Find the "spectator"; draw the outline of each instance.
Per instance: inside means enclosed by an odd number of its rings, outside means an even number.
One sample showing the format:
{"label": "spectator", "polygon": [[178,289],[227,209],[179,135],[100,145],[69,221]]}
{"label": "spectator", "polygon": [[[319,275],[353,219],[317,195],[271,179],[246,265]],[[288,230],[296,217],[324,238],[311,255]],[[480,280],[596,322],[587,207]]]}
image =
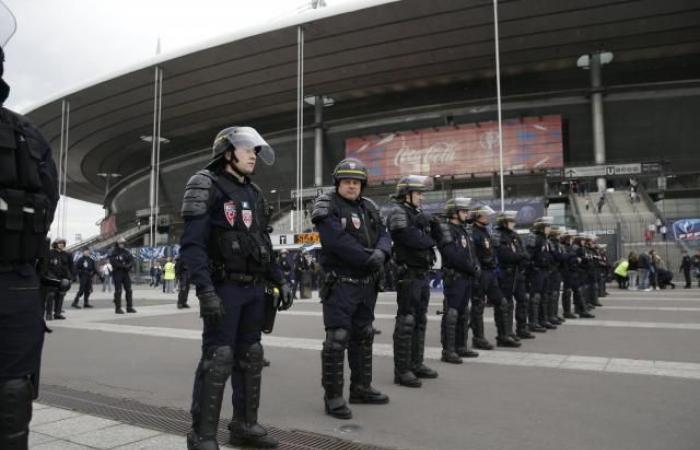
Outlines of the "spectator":
{"label": "spectator", "polygon": [[655,230],[656,232],[660,232],[660,229],[662,225],[662,223],[661,219],[657,217],[656,219],[655,226]]}
{"label": "spectator", "polygon": [[658,272],[659,268],[662,268],[662,263],[660,258],[653,249],[649,251],[650,265],[650,273],[649,275],[650,285],[653,290],[659,290],[658,276]]}
{"label": "spectator", "polygon": [[628,277],[629,259],[622,259],[617,265],[614,270],[614,274],[617,281],[619,289],[628,289]]}
{"label": "spectator", "polygon": [[643,252],[639,254],[638,261],[638,276],[639,280],[638,282],[639,290],[646,291],[650,291],[649,282],[651,267],[651,259],[647,253]]}
{"label": "spectator", "polygon": [[665,241],[667,240],[667,227],[665,224],[661,224],[663,225],[660,228],[660,233],[662,237],[662,240]]}
{"label": "spectator", "polygon": [[591,206],[591,203],[590,198],[586,198],[585,207],[586,211],[589,211]]}
{"label": "spectator", "polygon": [[693,261],[694,271],[696,278],[698,278],[698,286],[700,289],[700,248],[699,248],[696,253],[693,257]]}
{"label": "spectator", "polygon": [[687,289],[692,287],[691,274],[692,265],[692,260],[688,253],[684,248],[681,252],[682,254],[682,261],[680,267],[680,272],[683,273],[685,281],[685,286],[683,287]]}
{"label": "spectator", "polygon": [[656,229],[655,225],[653,224],[649,224],[645,233],[645,241],[649,242],[653,240]]}
{"label": "spectator", "polygon": [[101,269],[102,281],[102,292],[112,292],[112,267],[108,260],[102,265]]}
{"label": "spectator", "polygon": [[175,275],[175,265],[173,261],[172,262],[172,257],[168,257],[166,262],[164,266],[164,277],[163,275],[165,293],[174,293],[174,285],[176,276]]}
{"label": "spectator", "polygon": [[629,253],[628,258],[627,276],[628,278],[628,290],[637,290],[638,270],[639,266],[637,253],[633,251]]}
{"label": "spectator", "polygon": [[605,202],[605,192],[601,190],[597,206],[597,210],[600,215],[601,212]]}

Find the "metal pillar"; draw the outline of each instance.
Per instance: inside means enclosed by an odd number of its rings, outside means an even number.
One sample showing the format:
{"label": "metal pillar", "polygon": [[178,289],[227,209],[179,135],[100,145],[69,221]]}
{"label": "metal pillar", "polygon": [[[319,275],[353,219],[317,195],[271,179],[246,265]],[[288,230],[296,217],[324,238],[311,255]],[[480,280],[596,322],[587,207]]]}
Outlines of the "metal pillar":
{"label": "metal pillar", "polygon": [[[591,109],[593,129],[594,159],[596,164],[604,164],[606,160],[605,137],[603,107],[603,101],[601,67],[601,53],[597,52],[590,55],[590,64],[589,68],[590,72],[591,96]],[[606,182],[605,178],[601,177],[597,179],[598,191],[605,191],[606,187]]]}
{"label": "metal pillar", "polygon": [[494,37],[495,47],[496,69],[497,101],[498,131],[499,157],[500,200],[501,211],[505,211],[505,203],[504,198],[505,194],[504,183],[503,150],[502,112],[501,95],[500,68],[499,30],[498,21],[498,0],[493,0],[494,24]]}
{"label": "metal pillar", "polygon": [[155,236],[158,213],[159,181],[160,148],[161,140],[160,136],[162,112],[162,82],[163,78],[162,69],[156,65],[154,72],[154,92],[153,129],[151,139],[151,167],[149,193],[149,246],[155,246]]}
{"label": "metal pillar", "polygon": [[318,187],[323,185],[323,180],[323,115],[324,101],[323,96],[315,96],[315,130],[314,175],[314,186]]}
{"label": "metal pillar", "polygon": [[66,196],[67,188],[67,171],[69,143],[70,115],[70,101],[66,99],[62,100],[61,123],[61,127],[59,153],[58,176],[59,176],[58,183],[60,203],[58,210],[56,232],[57,236],[63,236],[66,232],[66,216],[67,200]]}
{"label": "metal pillar", "polygon": [[301,194],[303,189],[303,119],[304,97],[304,31],[303,26],[299,25],[297,30],[298,32],[297,51],[298,49],[297,60],[298,64],[297,69],[297,146],[296,150],[297,154],[296,163],[296,184],[297,192],[296,205],[297,215],[295,228],[297,232],[301,232],[304,215],[302,211],[303,207],[303,198]]}

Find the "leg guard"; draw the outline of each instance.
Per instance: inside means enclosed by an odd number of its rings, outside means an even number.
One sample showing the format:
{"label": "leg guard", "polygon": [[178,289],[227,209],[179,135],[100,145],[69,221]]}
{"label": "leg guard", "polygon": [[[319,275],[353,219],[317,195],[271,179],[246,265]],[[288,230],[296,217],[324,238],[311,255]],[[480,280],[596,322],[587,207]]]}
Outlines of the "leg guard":
{"label": "leg guard", "polygon": [[551,298],[548,292],[545,292],[544,295],[540,296],[540,300],[538,312],[538,316],[539,322],[541,326],[547,329],[556,329],[556,326],[549,321],[549,317]]}
{"label": "leg guard", "polygon": [[[494,305],[494,318],[497,323],[497,328],[499,333],[497,337],[497,345],[504,347],[519,347],[522,345],[512,337],[512,320],[510,313],[509,303],[504,297],[499,302]],[[498,322],[500,322],[500,326],[498,326]]]}
{"label": "leg guard", "polygon": [[56,293],[54,297],[54,319],[65,319],[65,317],[62,313],[65,294],[61,293]]}
{"label": "leg guard", "polygon": [[395,374],[395,383],[411,387],[420,387],[421,383],[412,371],[412,341],[415,325],[415,320],[413,315],[408,314],[397,316],[393,338]]}
{"label": "leg guard", "polygon": [[418,378],[438,378],[438,373],[424,364],[424,355],[425,339],[427,323],[427,319],[426,315],[419,315],[417,318],[417,322],[412,341],[412,351],[411,353],[412,371]]}
{"label": "leg guard", "polygon": [[348,349],[348,359],[351,370],[351,380],[349,400],[350,403],[384,404],[389,402],[388,397],[375,389],[371,386],[372,378],[372,349],[374,337],[374,330],[373,325],[369,324],[360,329],[353,330]]}
{"label": "leg guard", "polygon": [[443,316],[442,327],[443,342],[442,361],[455,364],[461,364],[462,360],[456,352],[456,344],[457,324],[459,319],[459,315],[457,310],[453,308],[449,308]]}
{"label": "leg guard", "polygon": [[33,387],[31,381],[27,378],[0,381],[0,449],[15,450],[26,450],[28,446],[29,424],[32,414],[32,407]]}
{"label": "leg guard", "polygon": [[570,319],[577,318],[572,312],[571,304],[572,298],[572,289],[564,289],[562,296],[562,307],[564,315],[564,318]]}
{"label": "leg guard", "polygon": [[529,312],[528,319],[530,331],[535,332],[546,332],[546,329],[540,325],[539,320],[539,314],[541,297],[539,293],[535,293],[530,297],[529,304]]}
{"label": "leg guard", "polygon": [[344,370],[344,366],[345,350],[348,345],[349,336],[348,331],[342,328],[336,328],[326,330],[326,338],[324,342],[321,354],[322,366],[322,385],[325,391],[324,397],[326,412],[334,417],[346,419],[350,419],[352,415],[343,398]]}
{"label": "leg guard", "polygon": [[192,421],[192,429],[188,435],[188,447],[195,449],[218,449],[216,442],[216,437],[225,385],[231,373],[233,362],[233,351],[230,346],[220,346],[212,349],[204,354],[197,369],[191,409]]}
{"label": "leg guard", "polygon": [[469,311],[465,309],[458,317],[456,331],[456,353],[461,357],[477,357],[479,356],[478,352],[469,349],[468,346],[469,339],[468,338],[468,331],[470,327],[470,316]]}
{"label": "leg guard", "polygon": [[593,318],[594,316],[587,311],[586,302],[585,304],[583,288],[579,287],[573,291],[573,297],[575,309],[580,318]]}
{"label": "leg guard", "polygon": [[129,288],[125,290],[126,303],[127,309],[125,310],[129,313],[136,313],[136,311],[133,307],[133,292],[131,288]]}

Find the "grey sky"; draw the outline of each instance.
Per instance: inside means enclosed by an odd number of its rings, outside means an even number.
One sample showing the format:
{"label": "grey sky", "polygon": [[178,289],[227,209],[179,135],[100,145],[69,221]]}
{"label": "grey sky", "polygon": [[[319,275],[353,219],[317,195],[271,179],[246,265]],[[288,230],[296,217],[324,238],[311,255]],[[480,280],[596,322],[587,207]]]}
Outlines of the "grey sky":
{"label": "grey sky", "polygon": [[[56,95],[88,82],[135,65],[155,55],[157,42],[160,37],[162,53],[172,52],[222,34],[226,34],[264,23],[275,22],[307,10],[312,0],[199,0],[195,2],[171,0],[3,0],[16,16],[18,25],[16,34],[6,46],[5,79],[12,89],[5,106],[21,112],[39,104]],[[66,238],[72,242],[77,232],[86,238],[100,232],[95,224],[103,214],[101,206],[69,199]],[[330,8],[361,2],[355,0],[324,0]]]}

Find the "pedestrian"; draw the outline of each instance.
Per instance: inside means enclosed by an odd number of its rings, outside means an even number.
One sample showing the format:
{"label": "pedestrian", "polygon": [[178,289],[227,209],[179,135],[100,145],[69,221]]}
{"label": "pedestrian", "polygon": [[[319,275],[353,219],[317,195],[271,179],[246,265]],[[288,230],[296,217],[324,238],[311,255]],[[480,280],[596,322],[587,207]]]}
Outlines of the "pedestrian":
{"label": "pedestrian", "polygon": [[591,206],[591,203],[590,198],[587,197],[585,203],[585,207],[586,211],[589,211]]}
{"label": "pedestrian", "polygon": [[637,290],[638,288],[637,284],[638,280],[639,259],[637,253],[633,251],[631,251],[628,256],[627,261],[628,264],[627,269],[627,279],[628,277],[627,288],[629,290]]}
{"label": "pedestrian", "polygon": [[372,368],[374,332],[374,311],[385,260],[391,255],[391,241],[375,203],[361,194],[367,183],[367,168],[361,161],[349,158],[339,162],[332,173],[336,191],[316,197],[312,214],[312,221],[318,230],[322,244],[320,261],[326,275],[320,294],[323,305],[323,318],[326,335],[321,354],[325,412],[329,415],[339,419],[351,419],[353,414],[343,398],[345,352],[350,366],[350,403],[373,404],[384,404],[389,402],[389,397],[372,387]]}
{"label": "pedestrian", "polygon": [[[67,289],[70,281],[51,278],[36,271],[42,254],[48,251],[46,239],[58,200],[58,175],[49,144],[39,131],[21,115],[2,107],[0,111],[0,148],[3,162],[0,166],[0,185],[3,190],[3,219],[0,223],[0,263],[4,269],[0,273],[0,290],[2,296],[0,310],[0,449],[28,449],[29,425],[32,415],[32,400],[38,397],[41,359],[45,330],[42,314],[42,298],[39,287],[40,281],[45,286]],[[9,87],[2,78],[4,58],[3,48],[16,28],[12,13],[0,2],[0,65],[0,107],[9,96]],[[8,217],[18,218],[10,227]],[[15,171],[16,166],[23,167],[24,171]],[[8,196],[12,189],[13,197]]]}
{"label": "pedestrian", "polygon": [[638,259],[638,274],[639,280],[638,282],[639,290],[645,291],[649,291],[652,289],[649,287],[650,283],[651,264],[651,259],[649,255],[644,252],[640,252]]}
{"label": "pedestrian", "polygon": [[[49,277],[56,279],[65,279],[71,281],[74,279],[72,257],[65,250],[66,240],[62,238],[57,238],[53,243],[48,256],[47,273]],[[65,319],[63,312],[63,304],[65,295],[65,291],[58,287],[55,287],[46,289],[45,304],[45,319],[48,320],[56,319],[61,320]]]}
{"label": "pedestrian", "polygon": [[598,201],[597,208],[597,212],[600,214],[604,205],[605,201],[605,192],[601,190],[600,195]]}
{"label": "pedestrian", "polygon": [[89,248],[85,248],[81,257],[76,261],[75,268],[79,281],[79,289],[75,297],[71,306],[76,309],[80,309],[79,301],[82,294],[83,297],[83,308],[92,308],[92,306],[89,302],[89,297],[92,292],[93,278],[98,273],[94,259],[91,257]]}
{"label": "pedestrian", "polygon": [[121,296],[123,290],[126,299],[127,313],[134,313],[138,312],[133,307],[133,295],[131,285],[130,272],[133,267],[133,257],[126,247],[126,238],[120,237],[110,255],[110,263],[113,268],[113,276],[115,288],[114,293],[115,314],[125,314],[121,307]]}
{"label": "pedestrian", "polygon": [[[187,436],[188,450],[218,450],[217,432],[225,386],[230,375],[233,392],[233,419],[229,424],[229,442],[235,446],[277,448],[277,442],[258,421],[264,353],[261,342],[261,332],[264,326],[270,330],[276,309],[288,309],[292,304],[291,289],[284,279],[280,269],[273,259],[273,251],[268,230],[271,211],[261,189],[250,180],[259,157],[267,164],[274,162],[274,151],[254,129],[249,127],[229,127],[218,133],[213,143],[213,157],[209,164],[190,178],[186,185],[182,207],[184,229],[181,239],[180,255],[188,269],[200,303],[200,315],[203,319],[202,352],[195,376],[191,407],[192,427]],[[274,287],[280,292],[279,296],[267,295],[266,291],[274,292]]]}
{"label": "pedestrian", "polygon": [[662,224],[659,231],[662,237],[662,240],[665,241],[667,240],[667,226],[664,224]]}
{"label": "pedestrian", "polygon": [[437,378],[438,373],[424,364],[424,351],[427,323],[427,313],[430,296],[429,274],[435,260],[434,245],[430,230],[432,217],[421,210],[425,192],[432,190],[434,181],[430,177],[414,175],[410,175],[400,179],[397,185],[393,203],[387,216],[386,221],[393,243],[393,254],[399,268],[397,284],[397,311],[393,338],[394,360],[394,382],[399,385],[416,388],[422,385],[421,379]]}
{"label": "pedestrian", "polygon": [[101,268],[102,280],[102,292],[112,292],[113,283],[112,276],[113,269],[111,264],[107,258],[106,258]]}
{"label": "pedestrian", "polygon": [[692,287],[691,274],[692,265],[692,261],[686,249],[681,250],[682,255],[682,259],[680,267],[680,272],[682,272],[685,280],[685,284],[684,288],[688,289]]}
{"label": "pedestrian", "polygon": [[169,294],[174,293],[174,286],[176,277],[175,274],[175,265],[172,260],[172,257],[168,257],[165,264],[163,268],[164,276],[163,274],[165,293]]}

